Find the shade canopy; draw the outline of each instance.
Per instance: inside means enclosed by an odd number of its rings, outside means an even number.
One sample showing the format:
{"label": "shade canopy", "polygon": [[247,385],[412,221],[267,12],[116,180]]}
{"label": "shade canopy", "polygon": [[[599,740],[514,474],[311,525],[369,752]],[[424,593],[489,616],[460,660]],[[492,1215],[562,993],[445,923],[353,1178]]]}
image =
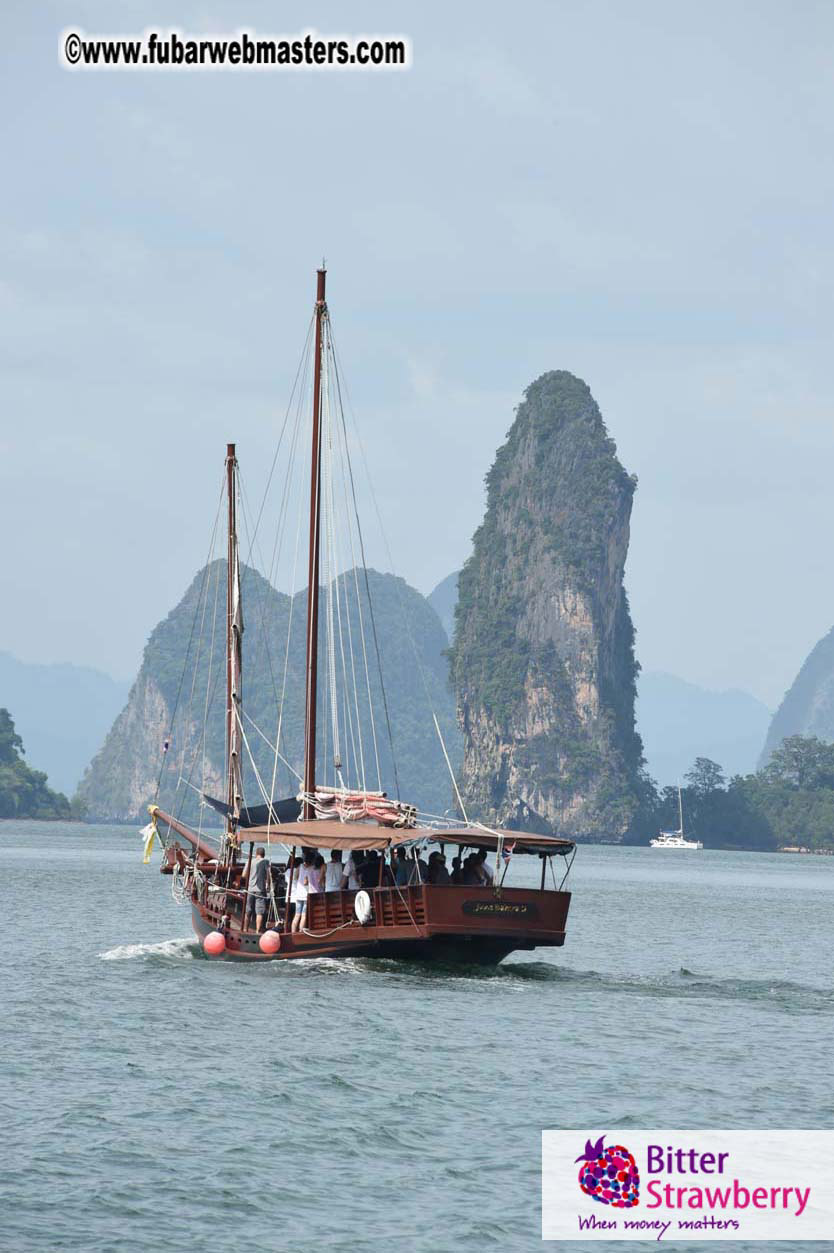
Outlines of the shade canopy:
{"label": "shade canopy", "polygon": [[433,842],[456,844],[460,846],[485,848],[493,851],[497,850],[500,838],[505,848],[512,844],[514,853],[524,853],[542,855],[556,854],[565,855],[571,852],[575,846],[573,841],[556,837],[521,833],[499,828],[494,828],[487,832],[477,826],[445,829],[432,829],[428,831],[407,833],[413,838],[427,838]]}
{"label": "shade canopy", "polygon": [[[512,852],[539,855],[568,855],[575,847],[573,841],[551,836],[520,833],[500,828],[487,830],[477,827],[431,828],[411,828],[397,829],[364,822],[343,823],[335,819],[315,819],[304,821],[250,827],[238,833],[242,842],[269,845],[280,845],[319,849],[364,850],[387,850],[395,847],[428,842],[497,850],[500,839],[504,847],[512,846]],[[189,840],[203,856],[217,857],[217,853],[183,823],[153,806],[152,811],[158,819]]]}
{"label": "shade canopy", "polygon": [[[344,823],[334,819],[316,819],[247,828],[238,832],[242,842],[269,845],[279,845],[318,849],[365,850],[383,851],[396,847],[429,842],[497,851],[500,839],[504,847],[512,846],[512,852],[539,855],[566,855],[574,849],[573,841],[542,835],[525,834],[502,829],[484,830],[478,827],[393,829],[366,822]],[[210,848],[182,822],[157,809],[157,817],[187,839],[204,855],[217,856],[216,852]]]}
{"label": "shade canopy", "polygon": [[364,822],[343,823],[335,819],[317,819],[266,826],[251,827],[241,834],[245,841],[266,844],[280,844],[305,848],[355,850],[384,850],[415,839],[415,830],[397,829]]}

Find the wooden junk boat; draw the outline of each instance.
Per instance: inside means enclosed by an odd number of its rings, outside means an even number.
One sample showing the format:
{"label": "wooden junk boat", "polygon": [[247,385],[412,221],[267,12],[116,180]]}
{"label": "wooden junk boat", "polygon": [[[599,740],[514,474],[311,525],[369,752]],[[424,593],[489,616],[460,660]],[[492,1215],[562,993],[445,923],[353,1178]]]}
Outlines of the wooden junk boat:
{"label": "wooden junk boat", "polygon": [[[333,745],[336,784],[318,787],[316,771],[319,627],[319,593],[322,504],[328,501],[322,481],[323,372],[329,326],[324,270],[320,269],[313,322],[312,444],[309,533],[303,786],[297,797],[248,808],[242,793],[242,606],[237,524],[238,466],[234,444],[227,445],[225,482],[228,511],[225,676],[226,799],[222,802],[205,795],[205,800],[224,815],[224,829],[217,843],[156,804],[149,806],[152,821],[146,829],[146,862],[155,836],[163,845],[162,873],[174,876],[174,898],[191,906],[193,928],[207,954],[259,961],[341,956],[413,957],[495,964],[513,951],[564,945],[571,893],[563,888],[576,850],[571,840],[493,828],[468,820],[449,765],[463,823],[451,819],[419,824],[415,808],[388,798],[385,792],[343,787],[338,749]],[[336,850],[365,865],[360,889],[310,892],[303,927],[293,931],[291,899],[305,850]],[[493,856],[484,881],[428,881],[424,856],[430,845],[463,860],[468,850]],[[247,881],[255,849],[263,846],[270,864],[267,911],[261,932],[247,907]],[[533,874],[535,886],[509,886],[505,881],[511,864],[518,865],[539,858],[542,872]],[[402,860],[401,848],[408,863],[408,882],[396,881],[393,864]]]}

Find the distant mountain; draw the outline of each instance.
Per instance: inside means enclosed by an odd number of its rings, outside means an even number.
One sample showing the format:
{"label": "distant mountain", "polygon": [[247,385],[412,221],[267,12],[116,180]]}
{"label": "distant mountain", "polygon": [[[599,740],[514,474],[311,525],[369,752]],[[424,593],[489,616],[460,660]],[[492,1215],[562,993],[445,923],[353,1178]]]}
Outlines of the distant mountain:
{"label": "distant mountain", "polygon": [[5,652],[0,652],[0,705],[12,710],[17,730],[26,746],[26,761],[35,768],[46,773],[52,786],[69,795],[73,793],[89,760],[100,746],[113,720],[127,698],[129,685],[94,669],[70,664],[40,664],[23,662]]}
{"label": "distant mountain", "polygon": [[672,675],[659,672],[646,672],[638,678],[637,723],[642,739],[649,773],[662,785],[676,784],[692,766],[696,757],[706,757],[720,764],[728,777],[754,771],[771,715],[767,707],[750,694],[735,689],[720,691],[705,689]]}
{"label": "distant mountain", "polygon": [[787,692],[775,714],[768,730],[760,763],[765,764],[773,752],[786,737],[794,735],[815,736],[824,741],[834,741],[834,627],[815,646],[803,664],[795,680]]}
{"label": "distant mountain", "polygon": [[[164,765],[160,803],[195,819],[199,812],[198,787],[223,795],[225,689],[222,656],[225,625],[225,561],[216,561],[197,575],[181,601],[152,632],[128,702],[83,777],[78,795],[93,817],[126,820],[139,819],[154,796],[159,769]],[[435,708],[452,761],[458,763],[463,753],[447,676],[446,639],[437,615],[422,595],[395,576],[368,571],[402,799],[430,813],[444,813],[451,806],[451,784],[430,711]],[[244,791],[249,804],[263,802],[251,759],[267,788],[271,785],[274,756],[260,732],[274,742],[289,617],[293,614],[280,749],[293,768],[300,771],[303,757],[304,648],[307,590],[292,597],[277,591],[256,570],[244,567],[244,727],[248,743],[244,756]],[[358,783],[356,763],[364,755],[366,787],[377,788],[373,731],[360,690],[358,721],[355,706],[341,709],[342,756],[349,785]],[[382,787],[394,796],[395,780],[363,577],[359,578]],[[349,674],[354,668],[364,688],[362,633],[354,594],[337,636],[335,665],[341,674],[341,647]],[[328,649],[323,625],[325,597],[323,593],[320,642],[319,781],[332,782],[330,720],[326,706]],[[289,796],[299,789],[295,776],[279,763],[274,796]],[[353,586],[353,571],[341,577]],[[171,747],[163,758],[162,747],[167,739]]]}
{"label": "distant mountain", "polygon": [[445,578],[437,585],[427,598],[440,619],[449,642],[453,642],[454,630],[454,614],[458,596],[458,584],[459,572],[456,571]]}

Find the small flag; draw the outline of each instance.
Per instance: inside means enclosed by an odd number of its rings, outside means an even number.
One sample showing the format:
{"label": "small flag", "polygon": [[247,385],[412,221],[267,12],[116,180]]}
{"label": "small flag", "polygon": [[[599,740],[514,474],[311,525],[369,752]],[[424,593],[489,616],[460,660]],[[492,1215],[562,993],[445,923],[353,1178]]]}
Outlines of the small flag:
{"label": "small flag", "polygon": [[141,829],[140,834],[143,840],[143,864],[150,864],[152,849],[155,837],[158,838],[156,819],[154,816],[151,822]]}
{"label": "small flag", "polygon": [[502,860],[506,863],[509,863],[514,851],[515,845],[515,841],[503,845],[501,853]]}

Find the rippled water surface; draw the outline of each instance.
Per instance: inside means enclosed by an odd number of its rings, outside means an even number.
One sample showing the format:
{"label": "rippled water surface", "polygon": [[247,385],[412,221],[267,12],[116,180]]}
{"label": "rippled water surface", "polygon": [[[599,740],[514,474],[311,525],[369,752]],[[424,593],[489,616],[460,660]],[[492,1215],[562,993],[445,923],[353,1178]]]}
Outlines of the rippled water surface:
{"label": "rippled water surface", "polygon": [[[204,960],[190,936],[189,914],[170,899],[170,880],[143,866],[137,829],[0,823],[4,933],[2,1043],[2,1103],[5,1149],[0,1167],[0,1244],[7,1250],[136,1250],[355,1251],[536,1250],[540,1243],[540,1132],[545,1127],[833,1127],[834,964],[832,958],[834,859],[710,852],[691,854],[641,849],[581,848],[571,877],[574,894],[565,949],[518,955],[494,970],[431,967],[384,960],[329,960],[249,966]],[[677,1246],[694,1249],[754,1247],[731,1243]],[[832,1247],[806,1242],[780,1250]]]}

